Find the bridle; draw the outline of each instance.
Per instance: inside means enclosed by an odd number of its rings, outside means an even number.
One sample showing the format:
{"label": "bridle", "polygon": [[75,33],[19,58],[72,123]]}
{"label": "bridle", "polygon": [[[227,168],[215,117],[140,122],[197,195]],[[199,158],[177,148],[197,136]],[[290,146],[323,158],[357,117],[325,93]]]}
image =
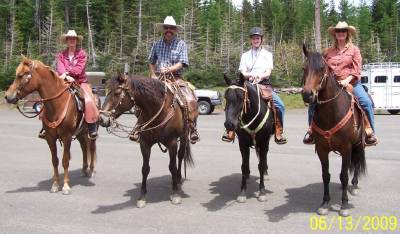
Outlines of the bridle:
{"label": "bridle", "polygon": [[17,100],[18,98],[19,100],[18,95],[21,91],[24,88],[28,85],[32,78],[32,74],[35,68],[36,68],[36,64],[32,60],[29,64],[29,71],[24,73],[23,76],[23,78],[21,82],[18,86],[16,90],[17,96]]}
{"label": "bridle", "polygon": [[[334,96],[334,97],[324,100],[320,100],[318,95],[320,91],[324,90],[323,83],[325,87],[327,79],[332,76],[330,76],[329,67],[324,57],[322,57],[325,66],[324,67],[324,72],[316,90],[316,94],[315,95],[317,100],[317,104],[324,104],[332,101],[336,99],[344,89],[344,86],[341,86],[341,88]],[[305,79],[304,82],[305,84]]]}
{"label": "bridle", "polygon": [[[27,72],[23,75],[23,79],[19,85],[16,90],[17,96],[16,95],[17,100],[19,100],[18,95],[21,91],[23,89],[27,86],[32,79],[33,75],[33,71],[37,68],[35,61],[31,61],[29,64],[29,72]],[[72,83],[66,86],[66,88],[65,88],[55,95],[49,98],[44,98],[46,99],[41,98],[35,102],[37,102],[43,104],[46,102],[56,99],[59,97],[66,91],[71,87]],[[27,115],[22,111],[18,105],[17,104],[17,108],[20,113],[25,117],[30,118],[34,118],[38,116],[43,112],[44,108],[43,106],[40,111],[36,114],[32,116]]]}

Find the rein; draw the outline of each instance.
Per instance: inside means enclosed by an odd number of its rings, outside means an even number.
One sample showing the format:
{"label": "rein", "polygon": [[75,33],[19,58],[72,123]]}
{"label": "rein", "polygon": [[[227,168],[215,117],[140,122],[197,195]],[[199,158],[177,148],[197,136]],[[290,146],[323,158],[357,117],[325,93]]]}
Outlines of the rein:
{"label": "rein", "polygon": [[241,120],[240,125],[241,129],[245,130],[247,133],[251,135],[253,140],[253,144],[256,145],[255,136],[262,128],[265,124],[268,118],[270,111],[268,107],[267,110],[262,120],[254,130],[249,128],[249,127],[257,118],[260,115],[261,111],[261,102],[260,89],[258,84],[255,86],[257,87],[258,101],[258,109],[257,113],[249,123],[245,124],[245,123],[242,119],[243,114],[248,112],[247,111],[247,103],[249,102],[247,86],[245,84],[244,88],[239,86],[233,85],[229,86],[228,89],[239,89],[244,91],[245,93],[245,98],[244,98],[242,111],[240,117]]}

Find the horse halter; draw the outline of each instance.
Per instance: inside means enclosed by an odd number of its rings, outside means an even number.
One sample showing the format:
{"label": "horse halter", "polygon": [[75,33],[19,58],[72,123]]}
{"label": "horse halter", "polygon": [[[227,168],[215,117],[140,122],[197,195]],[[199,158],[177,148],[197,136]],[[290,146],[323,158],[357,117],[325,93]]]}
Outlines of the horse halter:
{"label": "horse halter", "polygon": [[318,95],[321,90],[323,90],[323,88],[322,86],[325,81],[325,84],[327,80],[330,76],[329,75],[329,66],[328,66],[326,61],[325,58],[322,57],[323,60],[326,66],[325,66],[324,70],[325,70],[322,78],[318,85],[318,87],[316,91],[317,104],[324,104],[329,102],[332,101],[337,98],[344,89],[344,87],[342,86],[340,91],[333,97],[326,100],[320,100]]}
{"label": "horse halter", "polygon": [[135,104],[134,96],[129,93],[129,89],[127,85],[127,78],[125,75],[124,79],[123,84],[118,85],[118,89],[119,87],[121,90],[121,92],[119,96],[119,101],[118,99],[117,105],[115,105],[111,111],[102,111],[100,112],[106,113],[111,117],[115,118],[114,117],[115,112],[116,114],[116,109],[121,105],[123,100],[125,96],[129,96],[130,100]]}
{"label": "horse halter", "polygon": [[235,85],[232,85],[227,88],[229,89],[234,89],[232,90],[238,89],[243,91],[244,93],[244,98],[242,106],[241,116],[244,114],[242,113],[247,113],[247,108],[249,101],[247,86],[245,84],[244,87],[239,86]]}
{"label": "horse halter", "polygon": [[21,91],[24,88],[28,85],[32,78],[32,74],[35,68],[36,68],[36,65],[33,60],[29,64],[29,72],[25,72],[23,75],[23,79],[19,85],[16,90],[17,96],[17,100],[18,98],[19,100],[18,95]]}

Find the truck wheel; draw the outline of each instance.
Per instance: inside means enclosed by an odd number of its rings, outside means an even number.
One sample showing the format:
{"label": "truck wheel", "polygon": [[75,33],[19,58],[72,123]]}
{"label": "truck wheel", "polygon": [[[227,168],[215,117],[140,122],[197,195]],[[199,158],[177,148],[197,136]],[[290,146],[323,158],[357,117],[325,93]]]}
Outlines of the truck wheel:
{"label": "truck wheel", "polygon": [[205,101],[200,101],[199,100],[198,105],[199,114],[204,115],[210,114],[211,110],[211,106],[209,102]]}
{"label": "truck wheel", "polygon": [[392,109],[387,111],[389,112],[389,113],[394,115],[399,113],[400,111],[399,109]]}

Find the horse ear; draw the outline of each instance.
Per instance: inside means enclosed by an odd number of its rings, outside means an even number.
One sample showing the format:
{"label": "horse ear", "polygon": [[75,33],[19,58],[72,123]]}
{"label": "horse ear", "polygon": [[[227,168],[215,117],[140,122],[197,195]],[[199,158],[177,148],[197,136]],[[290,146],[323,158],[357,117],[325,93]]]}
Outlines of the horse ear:
{"label": "horse ear", "polygon": [[25,56],[26,55],[21,54],[21,62],[25,64],[30,65],[31,64],[31,60]]}
{"label": "horse ear", "polygon": [[227,85],[230,86],[232,82],[227,76],[225,72],[224,75],[223,73],[224,79]]}
{"label": "horse ear", "polygon": [[243,86],[244,82],[245,82],[245,78],[242,72],[239,73],[238,85]]}
{"label": "horse ear", "polygon": [[303,42],[303,47],[302,45],[304,55],[307,57],[308,57],[309,52],[305,44]]}
{"label": "horse ear", "polygon": [[119,69],[117,72],[118,81],[121,82],[125,82],[126,80],[126,78],[124,74],[122,74],[122,73]]}

